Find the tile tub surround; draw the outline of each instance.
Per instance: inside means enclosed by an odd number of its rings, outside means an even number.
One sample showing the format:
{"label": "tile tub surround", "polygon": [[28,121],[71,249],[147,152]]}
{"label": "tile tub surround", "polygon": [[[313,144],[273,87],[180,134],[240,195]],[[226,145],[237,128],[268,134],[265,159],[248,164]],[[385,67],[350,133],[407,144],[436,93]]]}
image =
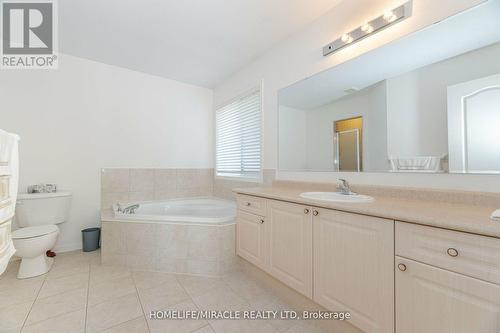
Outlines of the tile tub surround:
{"label": "tile tub surround", "polygon": [[[111,206],[118,202],[144,201],[194,197],[213,196],[231,200],[236,200],[232,189],[238,187],[254,187],[261,184],[254,182],[248,182],[222,178],[214,178],[214,169],[162,169],[146,168],[140,169],[130,168],[106,168],[101,170],[101,211],[111,210]],[[275,170],[263,170],[263,180],[264,184],[270,185],[275,177]]]}
{"label": "tile tub surround", "polygon": [[[247,186],[256,186],[260,183],[239,181],[230,179],[214,178],[214,169],[137,169],[110,168],[101,170],[101,180],[102,203],[101,210],[102,232],[102,252],[103,262],[107,264],[120,265],[136,269],[148,269],[173,273],[184,273],[200,275],[218,276],[234,268],[235,254],[235,225],[216,226],[161,224],[133,222],[115,222],[113,218],[111,207],[114,203],[121,202],[160,200],[195,197],[214,196],[225,199],[236,200],[232,188]],[[270,185],[275,177],[275,170],[264,170],[263,175],[264,184]]]}
{"label": "tile tub surround", "polygon": [[125,266],[134,269],[142,269],[172,273],[214,276],[219,276],[235,268],[236,257],[235,252],[235,225],[206,226],[202,225],[176,224],[108,221],[102,220],[102,264]]}
{"label": "tile tub surround", "polygon": [[281,285],[269,284],[271,278],[263,279],[247,272],[243,264],[242,269],[218,278],[177,275],[166,273],[134,270],[123,267],[101,265],[99,251],[87,253],[76,251],[59,254],[51,271],[45,275],[26,280],[18,280],[15,276],[20,262],[11,262],[5,274],[0,276],[0,332],[47,333],[59,332],[84,333],[104,332],[109,333],[129,332],[140,333],[161,333],[165,332],[206,333],[246,332],[327,333],[332,331],[321,326],[322,322],[298,320],[255,320],[251,321],[201,320],[152,320],[149,315],[151,310],[192,310],[197,311],[202,309],[221,310],[249,309],[254,310],[317,310],[314,306],[302,301],[297,303],[301,296]]}
{"label": "tile tub surround", "polygon": [[394,187],[352,186],[353,190],[362,194],[368,194],[374,197],[376,201],[369,203],[339,203],[305,199],[299,196],[302,192],[317,191],[336,191],[335,184],[297,182],[289,182],[275,181],[271,187],[260,187],[235,189],[236,193],[244,194],[336,210],[372,216],[459,231],[500,238],[500,223],[491,220],[490,216],[492,212],[500,207],[500,194],[454,191],[444,191],[398,188]]}
{"label": "tile tub surround", "polygon": [[111,210],[111,206],[118,202],[148,201],[155,200],[163,200],[175,198],[181,198],[213,196],[213,169],[147,169],[107,168],[101,170],[101,211]]}

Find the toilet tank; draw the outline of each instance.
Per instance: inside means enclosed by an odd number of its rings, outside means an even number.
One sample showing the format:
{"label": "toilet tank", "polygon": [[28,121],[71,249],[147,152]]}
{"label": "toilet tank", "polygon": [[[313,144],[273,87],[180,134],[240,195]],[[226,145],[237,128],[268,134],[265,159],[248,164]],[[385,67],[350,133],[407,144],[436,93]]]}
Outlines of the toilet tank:
{"label": "toilet tank", "polygon": [[72,196],[70,192],[57,192],[55,193],[47,193],[19,194],[17,199],[16,212],[15,218],[19,227],[39,226],[40,225],[59,224],[67,221],[68,219],[71,201]]}

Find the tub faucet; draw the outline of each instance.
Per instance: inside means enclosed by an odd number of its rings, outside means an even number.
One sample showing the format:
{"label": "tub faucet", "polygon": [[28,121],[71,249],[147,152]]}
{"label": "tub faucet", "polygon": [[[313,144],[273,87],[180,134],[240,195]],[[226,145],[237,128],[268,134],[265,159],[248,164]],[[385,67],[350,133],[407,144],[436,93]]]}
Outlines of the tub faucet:
{"label": "tub faucet", "polygon": [[348,181],[344,179],[339,179],[340,183],[338,185],[339,193],[345,195],[354,195],[355,193],[351,191],[350,185]]}
{"label": "tub faucet", "polygon": [[135,204],[126,207],[122,209],[122,212],[125,214],[135,214],[136,210],[139,208],[139,204]]}

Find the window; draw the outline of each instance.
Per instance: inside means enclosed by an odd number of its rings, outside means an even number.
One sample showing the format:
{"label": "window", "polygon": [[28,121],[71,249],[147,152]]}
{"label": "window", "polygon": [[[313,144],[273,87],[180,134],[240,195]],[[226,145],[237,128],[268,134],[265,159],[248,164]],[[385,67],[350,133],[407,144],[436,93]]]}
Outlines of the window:
{"label": "window", "polygon": [[260,91],[254,91],[216,110],[216,175],[224,177],[233,177],[251,179],[255,180],[260,179],[261,173],[261,102]]}

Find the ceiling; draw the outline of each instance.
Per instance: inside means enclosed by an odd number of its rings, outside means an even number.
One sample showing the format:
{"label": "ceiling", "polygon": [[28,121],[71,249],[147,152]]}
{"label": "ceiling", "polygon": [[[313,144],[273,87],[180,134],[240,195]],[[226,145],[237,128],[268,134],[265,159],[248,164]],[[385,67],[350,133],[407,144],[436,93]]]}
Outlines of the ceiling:
{"label": "ceiling", "polygon": [[170,0],[68,0],[59,2],[59,16],[60,52],[92,60],[135,70],[204,87],[213,87],[280,41],[319,17],[337,4],[340,0],[194,0],[187,1]]}

